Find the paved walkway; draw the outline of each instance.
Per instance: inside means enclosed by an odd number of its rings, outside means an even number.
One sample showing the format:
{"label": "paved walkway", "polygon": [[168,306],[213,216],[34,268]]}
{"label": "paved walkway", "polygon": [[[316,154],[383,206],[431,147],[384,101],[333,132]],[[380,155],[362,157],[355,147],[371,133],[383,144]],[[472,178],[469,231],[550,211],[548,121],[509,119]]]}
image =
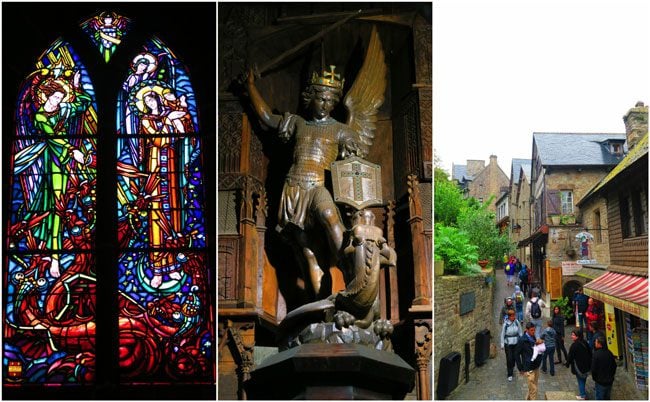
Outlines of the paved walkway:
{"label": "paved walkway", "polygon": [[[512,294],[514,287],[506,286],[505,277],[502,270],[498,270],[496,274],[497,278],[496,282],[492,328],[490,328],[492,338],[491,342],[497,344],[498,350],[497,357],[493,359],[488,359],[484,365],[469,373],[469,382],[465,383],[464,373],[460,373],[459,386],[446,398],[452,400],[512,400],[525,399],[527,392],[527,383],[525,377],[519,375],[518,371],[515,366],[515,375],[512,382],[507,381],[505,353],[501,350],[499,345],[500,327],[498,323],[498,317],[504,298]],[[577,380],[570,370],[563,365],[555,364],[555,376],[540,372],[538,387],[538,399],[543,400],[547,392],[565,391],[561,394],[554,392],[554,394],[562,399],[570,398],[575,401],[575,396],[578,392]],[[613,400],[648,400],[647,391],[638,391],[632,380],[632,375],[626,373],[624,367],[618,367],[616,377],[611,396]],[[590,376],[587,382],[587,398],[591,399],[595,398],[593,381]],[[567,351],[571,341],[569,336],[571,328],[567,326],[566,331],[565,344]],[[549,318],[549,308],[543,310],[544,322]]]}

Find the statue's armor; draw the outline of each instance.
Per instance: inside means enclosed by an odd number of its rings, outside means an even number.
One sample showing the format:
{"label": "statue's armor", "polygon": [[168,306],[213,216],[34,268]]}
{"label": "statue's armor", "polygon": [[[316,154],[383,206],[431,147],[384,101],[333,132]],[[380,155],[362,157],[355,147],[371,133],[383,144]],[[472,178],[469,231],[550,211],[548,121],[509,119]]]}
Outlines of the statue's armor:
{"label": "statue's armor", "polygon": [[296,123],[296,142],[294,152],[294,162],[287,175],[287,181],[293,185],[298,185],[304,188],[309,188],[315,186],[324,186],[324,170],[329,170],[331,163],[335,161],[338,155],[340,123],[332,119],[326,124],[316,124],[312,122],[307,122],[302,119],[298,119]]}
{"label": "statue's armor", "polygon": [[296,115],[286,114],[279,125],[279,133],[282,138],[289,138],[292,134],[296,136],[293,164],[288,172],[283,190],[278,218],[279,218],[278,231],[282,229],[288,223],[292,223],[302,228],[309,224],[310,212],[316,210],[321,206],[329,204],[334,205],[331,195],[328,190],[324,187],[325,171],[330,169],[331,163],[337,159],[339,148],[339,142],[343,134],[344,125],[331,118],[322,123],[308,122]]}

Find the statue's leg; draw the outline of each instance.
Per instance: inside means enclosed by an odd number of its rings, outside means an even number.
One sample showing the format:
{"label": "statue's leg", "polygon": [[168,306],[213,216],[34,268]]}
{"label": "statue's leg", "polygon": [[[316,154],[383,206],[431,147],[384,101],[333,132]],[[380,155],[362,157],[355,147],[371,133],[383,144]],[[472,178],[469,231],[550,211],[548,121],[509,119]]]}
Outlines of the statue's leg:
{"label": "statue's leg", "polygon": [[330,249],[330,256],[333,261],[338,262],[342,247],[345,228],[342,223],[337,208],[333,202],[325,204],[325,203],[319,205],[317,216],[321,224],[325,229],[327,233],[328,245]]}
{"label": "statue's leg", "polygon": [[310,243],[306,233],[302,231],[297,232],[297,238],[299,246],[307,263],[307,268],[308,272],[303,272],[304,276],[308,276],[315,294],[318,295],[321,287],[321,279],[324,274],[318,263],[316,256],[310,247]]}

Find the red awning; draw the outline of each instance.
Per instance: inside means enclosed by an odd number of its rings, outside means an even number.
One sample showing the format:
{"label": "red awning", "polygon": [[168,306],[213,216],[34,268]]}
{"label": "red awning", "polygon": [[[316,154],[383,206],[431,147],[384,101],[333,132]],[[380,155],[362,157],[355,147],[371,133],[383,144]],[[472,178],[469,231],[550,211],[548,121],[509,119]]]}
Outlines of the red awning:
{"label": "red awning", "polygon": [[647,320],[648,318],[648,278],[646,277],[623,274],[612,272],[611,271],[584,285],[584,293],[595,298],[622,310]]}

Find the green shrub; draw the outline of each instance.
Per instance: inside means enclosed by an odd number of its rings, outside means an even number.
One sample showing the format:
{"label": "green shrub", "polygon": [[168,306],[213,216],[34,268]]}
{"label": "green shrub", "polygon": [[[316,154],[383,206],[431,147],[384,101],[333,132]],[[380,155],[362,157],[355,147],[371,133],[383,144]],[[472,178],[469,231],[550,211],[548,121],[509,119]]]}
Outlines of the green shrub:
{"label": "green shrub", "polygon": [[481,271],[477,264],[478,259],[477,246],[470,244],[467,234],[457,228],[436,224],[434,232],[434,259],[445,261],[445,272],[452,274],[470,274]]}
{"label": "green shrub", "polygon": [[477,245],[477,252],[480,259],[488,259],[493,267],[498,267],[501,259],[504,254],[510,255],[515,248],[506,234],[499,234],[499,231],[495,224],[495,217],[493,212],[487,210],[487,205],[492,202],[492,197],[488,202],[481,204],[474,202],[470,199],[466,206],[460,212],[458,219],[458,228],[466,233],[471,243]]}

